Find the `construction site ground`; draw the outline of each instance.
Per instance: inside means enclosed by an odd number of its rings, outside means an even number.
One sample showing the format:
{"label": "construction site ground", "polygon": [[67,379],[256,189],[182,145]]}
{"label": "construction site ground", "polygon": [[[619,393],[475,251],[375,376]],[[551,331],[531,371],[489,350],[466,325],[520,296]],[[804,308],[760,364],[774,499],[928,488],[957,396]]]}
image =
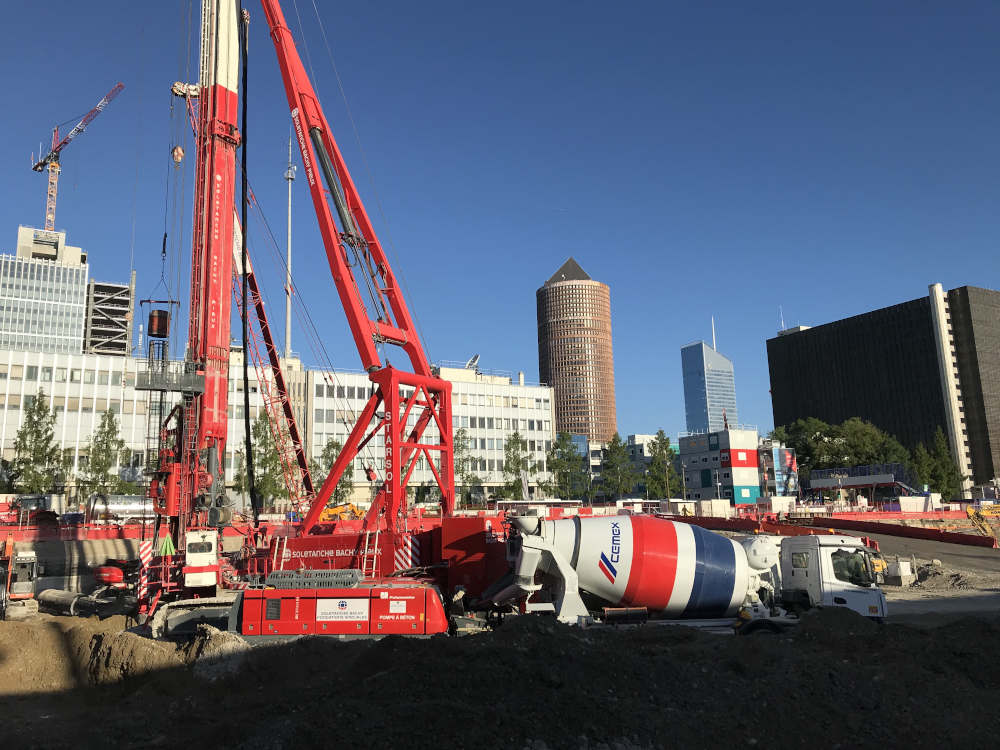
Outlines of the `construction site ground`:
{"label": "construction site ground", "polygon": [[816,611],[790,632],[737,638],[708,634],[677,625],[581,629],[534,617],[509,618],[499,630],[468,637],[341,642],[312,637],[278,645],[249,647],[234,636],[205,628],[195,638],[179,643],[156,642],[122,630],[126,621],[42,616],[23,622],[0,622],[0,691],[6,747],[167,747],[182,742],[241,748],[345,747],[568,748],[720,747],[774,745],[785,747],[995,747],[995,722],[981,710],[1000,701],[1000,619],[996,605],[974,615],[950,608],[954,602],[984,601],[998,594],[1000,573],[919,561],[920,583],[906,589],[887,587],[891,613],[914,602],[919,606],[908,622],[879,625],[840,608]]}

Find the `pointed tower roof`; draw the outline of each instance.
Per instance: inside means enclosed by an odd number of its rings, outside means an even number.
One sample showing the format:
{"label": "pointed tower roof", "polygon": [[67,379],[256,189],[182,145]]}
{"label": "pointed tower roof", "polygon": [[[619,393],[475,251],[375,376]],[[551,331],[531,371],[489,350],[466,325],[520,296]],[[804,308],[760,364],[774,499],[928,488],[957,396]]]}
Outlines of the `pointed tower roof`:
{"label": "pointed tower roof", "polygon": [[571,255],[565,262],[545,284],[547,286],[556,283],[566,281],[575,281],[592,280],[590,276],[582,269]]}

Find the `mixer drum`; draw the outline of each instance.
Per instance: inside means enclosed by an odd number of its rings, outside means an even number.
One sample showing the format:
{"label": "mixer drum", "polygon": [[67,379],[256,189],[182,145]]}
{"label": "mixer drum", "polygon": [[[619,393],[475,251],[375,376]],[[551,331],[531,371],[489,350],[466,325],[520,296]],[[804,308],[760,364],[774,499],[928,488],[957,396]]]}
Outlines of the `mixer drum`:
{"label": "mixer drum", "polygon": [[733,540],[695,526],[648,516],[610,516],[606,517],[581,517],[541,522],[541,533],[554,540],[555,548],[572,564],[578,575],[580,589],[607,601],[610,605],[644,607],[676,618],[709,618],[735,615],[744,599],[751,580],[745,550]]}

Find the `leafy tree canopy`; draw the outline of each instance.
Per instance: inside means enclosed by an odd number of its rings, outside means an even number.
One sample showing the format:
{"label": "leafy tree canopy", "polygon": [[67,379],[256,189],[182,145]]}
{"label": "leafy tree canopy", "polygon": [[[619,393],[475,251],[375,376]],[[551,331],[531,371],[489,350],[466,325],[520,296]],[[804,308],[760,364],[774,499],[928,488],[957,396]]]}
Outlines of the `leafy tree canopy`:
{"label": "leafy tree canopy", "polygon": [[66,462],[55,440],[54,429],[56,417],[42,388],[37,393],[25,407],[22,425],[15,438],[15,456],[11,473],[18,492],[29,494],[50,492],[65,481]]}

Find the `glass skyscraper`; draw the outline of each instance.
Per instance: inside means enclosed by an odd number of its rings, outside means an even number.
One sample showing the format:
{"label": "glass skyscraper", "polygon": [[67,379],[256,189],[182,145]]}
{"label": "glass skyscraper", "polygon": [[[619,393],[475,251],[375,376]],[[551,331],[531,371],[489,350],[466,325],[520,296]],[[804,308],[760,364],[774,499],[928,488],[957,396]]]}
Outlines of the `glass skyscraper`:
{"label": "glass skyscraper", "polygon": [[694,433],[723,431],[726,421],[731,428],[737,428],[738,418],[735,391],[734,369],[732,361],[704,342],[696,342],[681,348],[681,355],[687,431]]}

